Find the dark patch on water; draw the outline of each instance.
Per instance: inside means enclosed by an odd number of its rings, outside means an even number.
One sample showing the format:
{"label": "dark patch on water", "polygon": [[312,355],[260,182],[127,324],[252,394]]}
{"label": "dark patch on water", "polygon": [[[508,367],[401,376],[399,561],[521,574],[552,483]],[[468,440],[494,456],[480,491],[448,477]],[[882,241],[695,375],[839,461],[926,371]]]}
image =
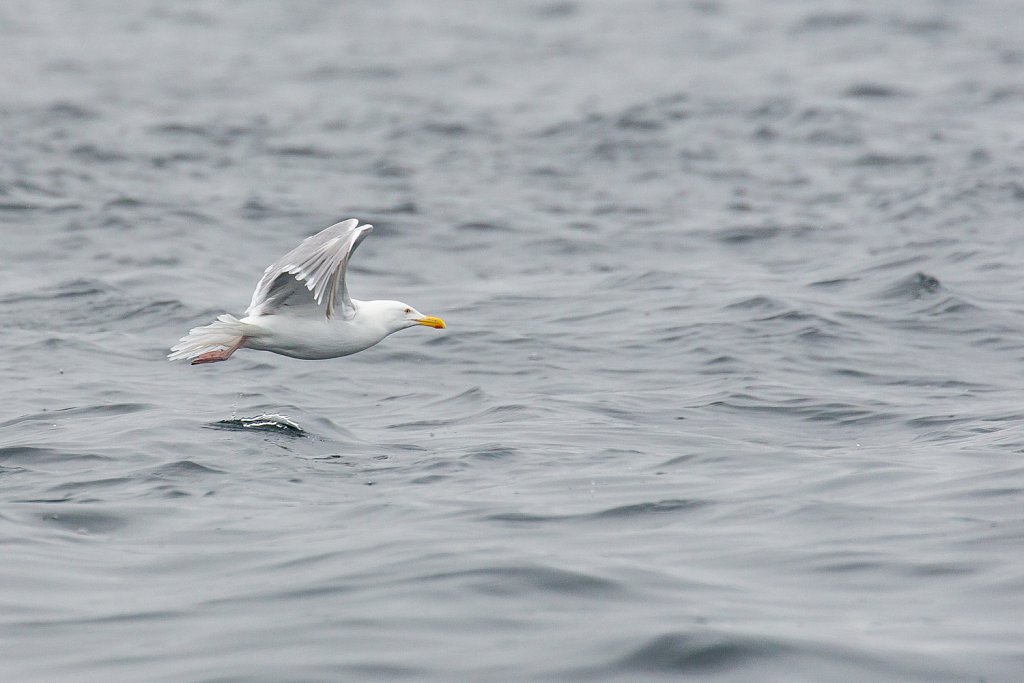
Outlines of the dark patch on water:
{"label": "dark patch on water", "polygon": [[882,298],[914,300],[932,296],[940,292],[942,285],[936,277],[922,272],[917,272],[902,279],[892,285],[881,293]]}
{"label": "dark patch on water", "polygon": [[858,98],[878,98],[883,99],[904,96],[908,93],[895,87],[877,83],[860,83],[849,87],[845,92],[846,96]]}
{"label": "dark patch on water", "polygon": [[727,636],[676,634],[665,634],[657,637],[617,662],[617,667],[624,671],[656,673],[670,673],[682,675],[705,675],[723,669],[746,665],[750,660],[779,656],[783,651],[779,644],[766,640],[760,641]]}
{"label": "dark patch on water", "polygon": [[308,434],[292,419],[282,415],[268,414],[262,414],[257,416],[232,418],[218,421],[210,424],[209,428],[240,431],[252,431],[273,433],[296,437],[302,437]]}
{"label": "dark patch on water", "polygon": [[537,565],[519,566],[495,566],[441,573],[424,576],[419,580],[434,582],[455,582],[466,585],[472,590],[492,595],[512,595],[537,592],[581,596],[605,596],[623,593],[623,587],[616,582],[586,573]]}
{"label": "dark patch on water", "polygon": [[123,515],[105,513],[94,509],[87,509],[64,507],[58,511],[41,513],[40,519],[46,526],[55,527],[61,530],[77,534],[90,534],[115,532],[130,525],[130,520]]}
{"label": "dark patch on water", "polygon": [[189,460],[182,460],[162,465],[152,470],[149,477],[158,479],[169,478],[202,478],[206,475],[211,474],[220,474],[224,471],[222,470]]}
{"label": "dark patch on water", "polygon": [[79,462],[91,460],[99,461],[108,460],[107,456],[94,453],[77,452],[67,448],[54,448],[26,445],[13,445],[11,446],[0,447],[0,462],[7,464],[20,464],[30,466],[34,466],[51,463],[72,462]]}
{"label": "dark patch on water", "polygon": [[573,521],[584,522],[607,520],[626,521],[636,518],[642,518],[697,509],[706,505],[706,501],[692,500],[662,500],[628,505],[587,513],[552,515],[542,515],[523,513],[502,513],[486,516],[487,521],[505,522],[516,524],[530,524]]}
{"label": "dark patch on water", "polygon": [[801,20],[795,28],[799,31],[834,31],[862,25],[868,22],[868,18],[864,13],[853,11],[845,12],[831,12],[813,13]]}

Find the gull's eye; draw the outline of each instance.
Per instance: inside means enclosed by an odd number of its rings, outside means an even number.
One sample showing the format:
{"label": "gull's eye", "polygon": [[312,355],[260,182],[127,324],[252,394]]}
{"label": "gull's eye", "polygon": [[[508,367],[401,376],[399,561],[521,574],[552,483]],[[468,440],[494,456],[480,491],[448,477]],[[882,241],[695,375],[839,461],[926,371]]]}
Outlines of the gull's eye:
{"label": "gull's eye", "polygon": [[408,307],[404,309],[404,313],[407,314],[411,313],[411,308],[408,308]]}

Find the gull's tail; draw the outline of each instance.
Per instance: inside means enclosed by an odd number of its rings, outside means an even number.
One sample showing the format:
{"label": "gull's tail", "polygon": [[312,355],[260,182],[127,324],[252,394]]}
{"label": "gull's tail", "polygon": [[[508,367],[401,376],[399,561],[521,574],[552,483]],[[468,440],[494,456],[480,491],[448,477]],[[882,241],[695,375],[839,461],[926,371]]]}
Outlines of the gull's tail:
{"label": "gull's tail", "polygon": [[168,355],[168,360],[192,360],[193,364],[225,360],[242,345],[245,339],[246,325],[230,314],[223,314],[215,321],[208,325],[191,329],[187,335],[181,338]]}

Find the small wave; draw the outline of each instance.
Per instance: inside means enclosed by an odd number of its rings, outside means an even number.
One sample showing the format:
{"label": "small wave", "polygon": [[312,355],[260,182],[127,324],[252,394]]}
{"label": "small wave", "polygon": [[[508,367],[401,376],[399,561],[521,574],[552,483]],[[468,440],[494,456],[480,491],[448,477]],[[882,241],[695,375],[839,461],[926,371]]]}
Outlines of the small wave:
{"label": "small wave", "polygon": [[110,403],[108,404],[98,404],[65,408],[22,415],[0,423],[0,428],[32,422],[51,423],[62,420],[97,417],[114,417],[143,411],[151,408],[153,404],[139,403]]}
{"label": "small wave", "polygon": [[243,417],[221,420],[210,424],[209,427],[219,429],[245,431],[257,431],[284,434],[296,437],[306,436],[307,432],[295,422],[286,416],[275,414],[261,414],[253,417]]}
{"label": "small wave", "polygon": [[530,565],[528,566],[496,566],[441,573],[420,577],[421,580],[440,581],[454,580],[468,583],[481,592],[502,595],[539,591],[571,594],[577,596],[592,594],[598,595],[616,593],[622,590],[622,586],[617,582],[590,574],[553,567]]}
{"label": "small wave", "polygon": [[921,35],[941,33],[953,31],[957,28],[955,24],[939,16],[929,17],[908,17],[896,16],[891,19],[890,26],[898,32],[913,35]]}
{"label": "small wave", "polygon": [[659,501],[638,503],[610,508],[593,512],[578,514],[552,515],[539,515],[524,513],[501,513],[487,516],[484,520],[517,524],[532,524],[569,521],[622,520],[655,515],[662,515],[691,510],[707,505],[706,501],[690,499],[669,499]]}
{"label": "small wave", "polygon": [[80,208],[80,204],[65,202],[39,201],[32,201],[14,199],[10,200],[0,201],[0,211],[10,212],[25,211],[44,211],[57,212]]}
{"label": "small wave", "polygon": [[161,465],[153,470],[150,474],[151,478],[160,479],[165,479],[171,477],[175,478],[197,476],[201,477],[210,474],[221,474],[223,471],[187,459]]}
{"label": "small wave", "polygon": [[49,106],[46,111],[52,118],[80,121],[98,118],[98,113],[89,108],[79,104],[67,101],[58,101]]}
{"label": "small wave", "polygon": [[896,282],[881,293],[881,298],[894,299],[918,299],[933,295],[942,289],[941,282],[935,277],[923,272],[917,272]]}
{"label": "small wave", "polygon": [[905,91],[895,87],[877,83],[859,83],[851,86],[845,91],[845,95],[849,97],[860,98],[891,98],[905,96],[909,94]]}
{"label": "small wave", "polygon": [[62,449],[25,445],[0,447],[0,463],[33,465],[64,462],[71,460],[78,462],[85,460],[108,461],[111,457],[90,453],[84,453],[79,451],[71,452]]}
{"label": "small wave", "polygon": [[855,12],[823,12],[812,14],[806,17],[794,28],[794,32],[835,31],[865,24],[868,19],[863,13]]}
{"label": "small wave", "polygon": [[[324,63],[311,68],[302,75],[302,79],[310,81],[335,81],[348,78],[357,78],[369,80],[388,80],[397,78],[401,72],[394,68],[383,65],[340,65],[333,63]],[[331,122],[340,128],[347,126],[344,121]]]}
{"label": "small wave", "polygon": [[431,405],[435,406],[450,405],[479,405],[490,399],[489,395],[477,385],[457,394],[434,401]]}
{"label": "small wave", "polygon": [[370,165],[369,168],[373,174],[381,178],[392,179],[402,179],[410,177],[413,173],[413,169],[398,162],[393,160],[382,158],[374,160]]}
{"label": "small wave", "polygon": [[287,144],[278,146],[270,146],[266,148],[267,152],[274,155],[286,157],[298,157],[328,159],[335,155],[329,150],[312,144]]}
{"label": "small wave", "polygon": [[774,312],[786,310],[786,304],[780,300],[766,295],[755,295],[726,305],[725,309],[750,309]]}
{"label": "small wave", "polygon": [[209,135],[209,129],[203,125],[173,122],[162,124],[152,127],[152,131],[160,134],[206,137]]}
{"label": "small wave", "polygon": [[754,640],[725,635],[672,633],[658,636],[618,661],[617,668],[633,671],[698,674],[743,665],[754,659],[760,659],[782,654],[784,648],[768,640]]}
{"label": "small wave", "polygon": [[47,512],[41,515],[40,519],[48,525],[55,526],[65,531],[80,534],[102,533],[114,531],[128,526],[130,522],[128,516],[80,509],[77,505],[75,508],[68,508],[68,511]]}
{"label": "small wave", "polygon": [[755,397],[747,394],[735,393],[727,398],[710,403],[708,407],[739,412],[749,412],[792,416],[805,421],[819,423],[830,423],[846,426],[853,425],[876,424],[897,419],[899,415],[891,411],[883,404],[861,405],[836,401],[819,401],[802,398],[772,401],[762,397]]}
{"label": "small wave", "polygon": [[566,672],[565,680],[603,676],[613,671],[633,676],[667,675],[673,680],[681,678],[702,680],[728,672],[727,680],[793,680],[790,671],[811,668],[817,676],[795,676],[800,680],[875,680],[950,681],[967,679],[960,672],[952,673],[935,660],[910,653],[900,662],[885,661],[865,651],[811,640],[783,639],[773,635],[745,634],[702,629],[694,632],[672,631],[652,636],[633,650],[602,666]]}
{"label": "small wave", "polygon": [[421,126],[422,131],[448,137],[462,137],[468,135],[471,131],[470,126],[464,123],[453,121],[435,121],[426,123]]}
{"label": "small wave", "polygon": [[476,460],[504,460],[517,457],[520,453],[518,449],[498,444],[492,444],[473,448],[467,457]]}
{"label": "small wave", "polygon": [[506,404],[488,408],[469,414],[446,418],[423,419],[397,423],[387,426],[391,429],[397,429],[431,427],[441,427],[465,424],[474,424],[485,423],[489,424],[513,422],[525,419],[533,412],[529,406],[521,404]]}
{"label": "small wave", "polygon": [[581,132],[591,139],[603,139],[608,143],[616,144],[623,141],[615,133],[647,136],[663,131],[671,122],[688,119],[692,113],[689,98],[683,92],[657,97],[649,101],[626,105],[617,112],[607,113],[590,112],[581,117],[551,124],[533,133],[537,137],[565,137],[573,141],[578,140]]}
{"label": "small wave", "polygon": [[170,138],[175,138],[177,145],[194,141],[204,145],[208,144],[218,147],[227,147],[242,138],[253,135],[256,130],[256,126],[238,125],[231,126],[213,122],[180,122],[173,121],[163,124],[157,125],[149,129],[154,135]]}
{"label": "small wave", "polygon": [[928,155],[918,154],[891,154],[874,152],[861,155],[852,161],[852,165],[857,166],[880,167],[907,166],[917,166],[931,163],[935,161],[934,157]]}
{"label": "small wave", "polygon": [[782,232],[782,228],[778,226],[740,226],[726,229],[719,232],[719,241],[728,244],[742,244],[754,242],[766,241],[778,237]]}
{"label": "small wave", "polygon": [[71,150],[72,154],[83,162],[92,163],[103,163],[124,162],[129,160],[129,156],[122,152],[114,149],[101,147],[91,144],[83,144],[75,147]]}
{"label": "small wave", "polygon": [[537,16],[543,19],[561,19],[573,16],[577,14],[579,9],[576,3],[572,2],[558,1],[536,7],[534,12]]}
{"label": "small wave", "polygon": [[857,282],[857,278],[851,278],[839,277],[811,282],[809,285],[811,287],[827,289],[840,289],[846,286]]}
{"label": "small wave", "polygon": [[620,129],[644,131],[653,131],[662,129],[664,124],[659,113],[643,106],[636,106],[628,109],[621,113],[617,118],[614,125]]}
{"label": "small wave", "polygon": [[110,478],[87,480],[73,480],[64,482],[56,485],[49,488],[48,491],[54,493],[66,492],[70,496],[85,490],[91,491],[100,488],[109,488],[121,486],[132,482],[134,480],[130,477],[108,477]]}
{"label": "small wave", "polygon": [[63,282],[53,287],[41,288],[0,297],[0,304],[40,301],[50,299],[72,298],[110,293],[113,289],[99,280],[79,279]]}
{"label": "small wave", "polygon": [[183,309],[182,304],[176,300],[148,300],[110,284],[94,279],[78,279],[63,282],[55,286],[20,292],[0,297],[0,305],[11,305],[8,314],[18,328],[31,329],[53,330],[53,320],[59,319],[61,330],[96,329],[109,324],[113,321],[132,321],[123,329],[148,330],[154,321],[161,321]]}
{"label": "small wave", "polygon": [[104,205],[105,209],[123,208],[128,209],[133,209],[142,207],[146,205],[146,202],[135,197],[125,196],[123,195],[108,201]]}
{"label": "small wave", "polygon": [[501,232],[506,233],[513,232],[513,229],[508,225],[498,221],[472,221],[456,224],[455,229],[459,231],[470,232],[495,233]]}

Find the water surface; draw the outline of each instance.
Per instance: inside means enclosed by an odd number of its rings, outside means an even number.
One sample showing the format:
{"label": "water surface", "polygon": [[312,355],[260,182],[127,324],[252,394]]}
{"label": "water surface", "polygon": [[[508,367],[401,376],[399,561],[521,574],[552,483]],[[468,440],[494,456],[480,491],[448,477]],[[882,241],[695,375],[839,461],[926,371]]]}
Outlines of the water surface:
{"label": "water surface", "polygon": [[[541,680],[1016,681],[1024,671],[1024,496],[1022,243],[1024,116],[1019,8],[1012,2],[567,2],[452,2],[189,4],[17,3],[0,7],[0,231],[0,678],[20,681]],[[227,363],[196,367],[165,362],[166,348],[191,327],[244,308],[263,268],[310,233],[351,215],[377,226],[352,263],[348,283],[356,298],[397,298],[449,322],[447,331],[409,330],[351,358],[312,363],[244,350]]]}

